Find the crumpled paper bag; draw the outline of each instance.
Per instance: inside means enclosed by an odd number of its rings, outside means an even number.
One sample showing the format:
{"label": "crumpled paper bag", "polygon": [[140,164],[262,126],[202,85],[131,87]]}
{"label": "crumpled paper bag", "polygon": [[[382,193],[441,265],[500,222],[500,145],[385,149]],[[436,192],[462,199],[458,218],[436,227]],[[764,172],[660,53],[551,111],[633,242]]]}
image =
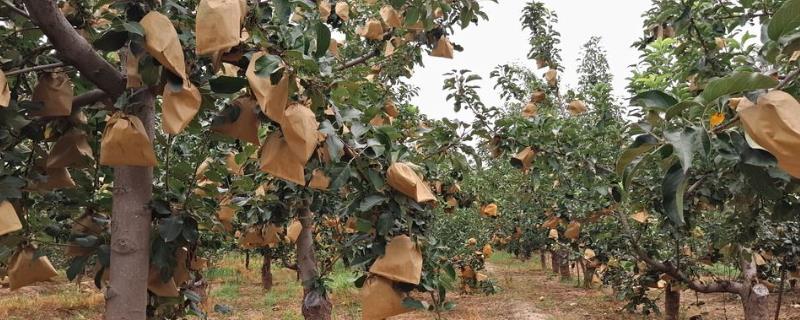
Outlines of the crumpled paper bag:
{"label": "crumpled paper bag", "polygon": [[240,40],[240,34],[242,27],[242,23],[247,14],[247,4],[246,0],[201,0],[196,12],[196,29],[195,33],[196,37],[196,50],[198,55],[208,55],[222,52],[226,52],[231,48],[239,44]]}
{"label": "crumpled paper bag", "polygon": [[748,136],[760,146],[776,157],[779,167],[795,178],[800,178],[800,104],[794,97],[787,93],[779,90],[774,90],[758,98],[757,104],[753,104],[750,100],[744,99],[739,102],[737,110]]}
{"label": "crumpled paper bag", "polygon": [[567,110],[573,115],[578,115],[584,113],[588,110],[584,102],[580,100],[574,100],[569,103]]}
{"label": "crumpled paper bag", "polygon": [[179,85],[172,83],[167,83],[164,88],[162,110],[162,125],[166,133],[173,135],[177,135],[184,130],[196,115],[201,105],[202,101],[201,95],[198,88],[192,84],[187,80],[183,80],[183,85]]}
{"label": "crumpled paper bag", "polygon": [[18,250],[10,259],[8,273],[10,288],[12,291],[17,289],[37,282],[49,280],[59,274],[46,256],[42,256],[34,258],[35,254],[36,248],[32,246],[26,246]]}
{"label": "crumpled paper bag", "polygon": [[329,1],[330,0],[318,0],[318,9],[320,17],[320,20],[324,22],[328,20],[332,11],[331,5]]}
{"label": "crumpled paper bag", "polygon": [[527,170],[530,168],[533,161],[537,153],[530,147],[526,147],[514,156],[512,157],[511,162],[512,166],[518,169]]}
{"label": "crumpled paper bag", "polygon": [[263,52],[258,52],[253,54],[246,72],[246,77],[262,111],[267,117],[279,124],[282,124],[285,110],[288,104],[288,99],[289,77],[285,71],[283,76],[278,83],[272,84],[269,76],[263,77],[256,74],[256,61],[267,54]]}
{"label": "crumpled paper bag", "polygon": [[380,10],[380,14],[383,20],[387,26],[394,28],[398,28],[402,26],[402,21],[399,13],[390,5],[384,5]]}
{"label": "crumpled paper bag", "polygon": [[343,21],[348,21],[349,19],[350,7],[348,3],[344,1],[338,1],[335,6],[335,12],[338,17]]}
{"label": "crumpled paper bag", "polygon": [[70,79],[66,73],[58,72],[44,72],[39,76],[38,81],[33,93],[32,98],[32,102],[42,102],[43,108],[31,112],[31,115],[45,117],[68,116],[71,114],[73,97],[73,85]]}
{"label": "crumpled paper bag", "polygon": [[236,139],[252,143],[256,145],[260,145],[258,134],[260,123],[258,116],[258,104],[256,100],[247,96],[243,96],[233,101],[231,106],[223,112],[229,115],[235,115],[236,119],[231,122],[212,125],[212,130]]}
{"label": "crumpled paper bag", "polygon": [[165,68],[182,79],[187,79],[186,68],[183,51],[177,32],[171,21],[164,15],[156,11],[151,11],[139,21],[145,32],[145,48],[149,54],[158,61]]}
{"label": "crumpled paper bag", "polygon": [[10,103],[11,93],[5,73],[0,69],[0,107],[8,107]]}
{"label": "crumpled paper bag", "polygon": [[385,254],[377,259],[369,269],[370,274],[379,275],[390,280],[412,284],[419,284],[422,271],[422,253],[409,236],[405,235],[399,235],[390,240],[385,249]]}
{"label": "crumpled paper bag", "polygon": [[389,166],[387,173],[387,181],[390,186],[401,193],[413,199],[418,202],[426,202],[435,200],[435,197],[432,193],[428,185],[423,180],[414,170],[412,167],[405,163],[397,162]]}
{"label": "crumpled paper bag", "polygon": [[279,131],[275,131],[268,136],[262,148],[260,156],[260,170],[270,174],[275,177],[301,185],[305,185],[304,168],[303,162],[293,157],[288,144],[286,140]]}
{"label": "crumpled paper bag", "polygon": [[375,19],[369,19],[364,26],[360,26],[356,29],[356,33],[368,39],[373,40],[382,40],[383,38],[384,30],[381,22]]}
{"label": "crumpled paper bag", "polygon": [[0,236],[13,232],[17,231],[22,229],[22,225],[17,214],[15,209],[10,201],[4,200],[0,205]]}
{"label": "crumpled paper bag", "polygon": [[67,189],[77,187],[66,167],[58,168],[46,168],[46,162],[43,158],[42,160],[37,160],[34,166],[34,170],[44,176],[44,181],[36,180],[30,181],[28,186],[24,189],[37,192],[46,192],[58,189]]}
{"label": "crumpled paper bag", "polygon": [[320,169],[314,169],[312,172],[312,176],[308,186],[310,188],[320,190],[328,190],[331,180],[329,176],[325,174],[324,170]]}
{"label": "crumpled paper bag", "polygon": [[140,119],[133,115],[127,115],[120,113],[115,113],[107,123],[101,140],[100,161],[101,165],[114,166],[135,166],[152,167],[157,165],[157,161],[153,149],[151,141]]}
{"label": "crumpled paper bag", "polygon": [[142,78],[139,72],[139,62],[140,58],[129,48],[125,49],[126,57],[126,63],[125,67],[127,76],[127,81],[126,88],[138,88],[142,86],[143,82]]}
{"label": "crumpled paper bag", "polygon": [[307,163],[317,146],[318,142],[318,130],[319,124],[316,120],[314,112],[302,104],[296,103],[289,106],[285,112],[284,121],[281,126],[285,139],[294,158],[298,160],[304,165]]}
{"label": "crumpled paper bag", "polygon": [[393,316],[412,311],[403,306],[402,302],[405,296],[402,292],[394,288],[392,281],[378,276],[371,276],[366,280],[361,289],[360,296],[361,294],[362,319],[367,320],[381,320]]}
{"label": "crumpled paper bag", "polygon": [[157,296],[162,297],[179,297],[179,290],[175,282],[174,277],[170,277],[166,282],[162,282],[160,272],[158,267],[151,265],[149,270],[148,277],[148,290]]}
{"label": "crumpled paper bag", "polygon": [[446,36],[439,37],[439,39],[430,54],[431,56],[444,58],[451,59],[453,58],[454,49],[452,44]]}
{"label": "crumpled paper bag", "polygon": [[77,128],[73,128],[64,134],[56,141],[48,155],[46,163],[46,167],[51,168],[56,168],[71,167],[82,168],[88,165],[88,160],[94,160],[92,150],[88,142],[87,134]]}

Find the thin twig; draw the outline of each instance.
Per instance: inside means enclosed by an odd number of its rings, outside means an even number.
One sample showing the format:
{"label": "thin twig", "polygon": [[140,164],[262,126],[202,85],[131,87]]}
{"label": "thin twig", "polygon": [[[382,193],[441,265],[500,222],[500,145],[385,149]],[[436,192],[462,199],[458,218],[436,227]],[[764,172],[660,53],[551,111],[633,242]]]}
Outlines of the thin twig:
{"label": "thin twig", "polygon": [[780,82],[776,88],[777,89],[782,89],[786,87],[787,86],[800,75],[800,68],[793,70],[790,74],[789,74]]}
{"label": "thin twig", "polygon": [[53,63],[49,64],[36,66],[27,68],[19,69],[10,71],[6,73],[6,76],[11,76],[23,73],[32,72],[63,67],[66,65],[62,62],[56,62],[58,63]]}
{"label": "thin twig", "polygon": [[30,19],[30,15],[24,10],[20,8],[15,6],[14,4],[7,0],[0,0],[0,3],[2,3],[8,7],[14,12],[26,18]]}
{"label": "thin twig", "polygon": [[371,58],[378,56],[380,54],[380,50],[376,48],[372,51],[366,54],[352,60],[346,62],[341,66],[337,68],[337,71],[341,71],[358,65],[364,63],[370,59]]}

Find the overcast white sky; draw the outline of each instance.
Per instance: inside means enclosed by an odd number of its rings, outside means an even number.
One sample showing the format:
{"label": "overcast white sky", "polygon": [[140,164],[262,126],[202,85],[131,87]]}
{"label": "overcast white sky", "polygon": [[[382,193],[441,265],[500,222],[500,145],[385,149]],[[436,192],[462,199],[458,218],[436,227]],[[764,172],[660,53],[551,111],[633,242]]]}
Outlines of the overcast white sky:
{"label": "overcast white sky", "polygon": [[[466,121],[473,117],[467,112],[454,113],[451,103],[445,101],[446,92],[442,91],[443,74],[453,69],[469,69],[483,77],[480,94],[484,103],[491,106],[499,106],[501,102],[498,93],[491,89],[494,83],[489,78],[489,74],[496,65],[517,62],[534,67],[536,63],[525,58],[528,51],[528,30],[522,31],[519,19],[527,0],[500,0],[498,4],[488,1],[481,1],[490,20],[457,32],[449,39],[465,48],[464,52],[456,52],[453,60],[424,56],[425,68],[417,68],[410,82],[420,88],[420,95],[412,101],[431,118],[456,118]],[[557,29],[561,34],[562,59],[566,71],[562,75],[562,86],[577,86],[576,70],[580,47],[592,36],[601,36],[603,44],[607,51],[614,82],[615,93],[623,96],[627,78],[630,73],[628,66],[637,62],[639,53],[630,45],[642,35],[642,14],[651,6],[651,0],[544,0],[547,7],[556,12],[559,18]]]}

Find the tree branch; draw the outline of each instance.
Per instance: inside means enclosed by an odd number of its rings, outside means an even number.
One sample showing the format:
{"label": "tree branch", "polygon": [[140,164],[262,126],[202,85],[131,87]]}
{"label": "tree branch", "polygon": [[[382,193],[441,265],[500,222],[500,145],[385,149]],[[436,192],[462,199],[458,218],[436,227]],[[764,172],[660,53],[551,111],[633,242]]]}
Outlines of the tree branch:
{"label": "tree branch", "polygon": [[15,13],[26,18],[30,19],[30,17],[28,13],[24,10],[15,6],[14,4],[7,0],[0,0],[0,3],[4,4],[6,6],[10,9]]}
{"label": "tree branch", "polygon": [[337,71],[341,71],[358,65],[364,63],[370,59],[377,56],[381,53],[379,49],[374,49],[374,50],[366,54],[352,60],[346,62],[341,66],[337,69]]}
{"label": "tree branch", "polygon": [[57,68],[65,66],[66,65],[62,62],[56,62],[58,63],[54,63],[36,66],[14,70],[10,71],[6,73],[6,76],[11,76],[23,73],[32,72],[51,69]]}
{"label": "tree branch", "polygon": [[86,78],[108,94],[112,98],[116,98],[124,92],[126,83],[122,74],[113,66],[96,53],[90,44],[76,32],[60,11],[53,0],[23,0],[32,19],[41,29],[65,62],[76,67],[82,76]]}
{"label": "tree branch", "polygon": [[74,109],[93,104],[109,97],[103,90],[97,89],[93,89],[73,98],[72,107]]}

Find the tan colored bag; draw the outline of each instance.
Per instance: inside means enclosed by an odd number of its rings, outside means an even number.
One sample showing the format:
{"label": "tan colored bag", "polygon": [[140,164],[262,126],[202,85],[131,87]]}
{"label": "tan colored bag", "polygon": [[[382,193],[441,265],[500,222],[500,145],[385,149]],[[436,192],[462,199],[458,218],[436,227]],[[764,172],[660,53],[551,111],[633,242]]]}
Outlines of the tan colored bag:
{"label": "tan colored bag", "polygon": [[550,68],[545,74],[545,78],[549,86],[553,87],[557,85],[558,83],[558,71],[555,69]]}
{"label": "tan colored bag", "polygon": [[394,288],[391,281],[378,276],[370,276],[364,283],[361,289],[362,320],[382,320],[386,318],[413,311],[404,307],[402,303],[404,296],[402,292]]}
{"label": "tan colored bag", "polygon": [[649,215],[646,211],[642,210],[640,210],[630,216],[631,218],[632,219],[640,223],[646,223],[649,217]]}
{"label": "tan colored bag", "polygon": [[446,36],[441,36],[434,47],[430,54],[431,56],[444,58],[451,59],[453,58],[454,49],[452,44]]}
{"label": "tan colored bag", "polygon": [[343,21],[348,21],[349,19],[350,7],[348,3],[344,1],[338,1],[335,6],[335,12],[339,18]]}
{"label": "tan colored bag", "polygon": [[41,256],[34,259],[36,248],[32,246],[27,246],[18,250],[10,259],[8,273],[10,288],[12,291],[17,289],[37,282],[49,280],[59,274],[46,256]]}
{"label": "tan colored bag", "polygon": [[596,257],[596,255],[595,251],[589,248],[588,248],[584,250],[583,258],[586,260],[591,260]]}
{"label": "tan colored bag", "polygon": [[568,104],[567,110],[573,115],[578,115],[584,113],[588,110],[584,102],[580,100],[574,100]]}
{"label": "tan colored bag", "polygon": [[300,221],[298,220],[293,220],[289,226],[287,230],[287,239],[288,239],[290,243],[295,243],[299,237],[300,234],[302,230],[302,225]]}
{"label": "tan colored bag", "polygon": [[270,223],[269,224],[263,225],[252,226],[248,228],[239,240],[239,245],[243,248],[249,249],[256,248],[260,248],[269,246],[273,246],[278,243],[279,239],[278,234],[282,232],[282,229]]}
{"label": "tan colored bag", "polygon": [[179,247],[176,252],[176,265],[173,272],[173,277],[175,282],[177,286],[181,286],[185,283],[192,279],[187,265],[189,263],[188,258],[189,253],[187,247]]}
{"label": "tan colored bag", "polygon": [[263,77],[256,74],[256,61],[267,54],[263,52],[258,52],[253,54],[247,69],[246,74],[249,84],[260,106],[263,113],[269,118],[279,124],[283,123],[284,113],[288,103],[288,98],[289,78],[286,71],[283,76],[277,84],[272,84],[269,76]]}
{"label": "tan colored bag", "polygon": [[333,39],[332,38],[329,44],[329,51],[331,54],[333,56],[337,58],[339,57],[339,43],[337,40]]}
{"label": "tan colored bag", "polygon": [[142,78],[139,72],[139,57],[134,54],[130,49],[126,49],[126,65],[127,83],[126,88],[138,88],[142,86],[143,82]]}
{"label": "tan colored bag", "polygon": [[398,28],[402,26],[402,23],[400,15],[391,5],[384,5],[380,10],[380,14],[383,20],[387,26],[394,28]]}
{"label": "tan colored bag", "polygon": [[183,80],[183,85],[178,86],[168,83],[164,86],[162,110],[162,126],[165,132],[171,135],[176,135],[183,131],[193,119],[198,112],[202,102],[201,94],[197,88],[187,80]]}
{"label": "tan colored bag", "polygon": [[309,183],[308,187],[313,189],[322,190],[328,190],[331,180],[325,173],[322,169],[314,169],[312,172],[312,177]]}
{"label": "tan colored bag", "polygon": [[162,14],[156,11],[151,11],[141,19],[140,24],[143,28],[145,32],[145,48],[150,55],[158,61],[165,68],[182,79],[187,80],[186,68],[183,50],[176,30],[169,18]]}
{"label": "tan colored bag", "polygon": [[318,0],[318,9],[320,17],[320,20],[324,22],[328,20],[332,11],[331,5],[329,1],[330,0]]}
{"label": "tan colored bag", "polygon": [[538,107],[535,103],[531,102],[530,102],[526,104],[521,113],[523,117],[528,118],[536,116],[538,113]]}
{"label": "tan colored bag", "polygon": [[240,176],[244,174],[244,169],[243,165],[239,165],[236,161],[236,154],[232,152],[228,152],[226,156],[225,161],[227,171],[232,175],[235,175]]}
{"label": "tan colored bag", "polygon": [[11,93],[5,73],[0,69],[0,107],[7,107],[10,105]]}
{"label": "tan colored bag", "polygon": [[481,251],[485,258],[489,258],[493,253],[493,249],[491,245],[489,244],[485,244]]}
{"label": "tan colored bag", "polygon": [[310,109],[299,103],[294,103],[287,108],[285,112],[284,121],[280,127],[288,144],[290,150],[294,158],[300,160],[303,165],[307,163],[317,146],[317,136],[319,124],[316,120],[315,115]]}
{"label": "tan colored bag", "polygon": [[247,5],[246,0],[201,0],[196,11],[196,50],[198,55],[208,55],[223,52],[227,52],[231,48],[239,44],[240,38],[241,24],[247,14]]}
{"label": "tan colored bag", "polygon": [[67,189],[77,187],[71,176],[67,168],[47,168],[44,160],[36,162],[34,169],[43,176],[45,176],[44,181],[32,181],[25,189],[36,192],[46,192],[58,189]]}
{"label": "tan colored bag", "polygon": [[744,98],[739,104],[737,110],[745,129],[752,140],[775,156],[778,162],[778,166],[795,178],[800,178],[800,103],[788,93],[778,90],[774,90],[758,98],[757,105]]}
{"label": "tan colored bag", "polygon": [[58,72],[45,72],[40,75],[38,82],[34,90],[32,97],[32,102],[42,102],[43,108],[31,112],[31,116],[52,117],[69,116],[72,110],[73,92],[73,85],[70,79],[66,73]]}
{"label": "tan colored bag", "polygon": [[531,102],[536,103],[538,103],[544,101],[546,98],[546,94],[544,91],[538,90],[536,92],[535,90],[532,96],[531,101]]}
{"label": "tan colored bag", "polygon": [[107,123],[101,141],[100,160],[100,164],[110,166],[132,166],[155,167],[157,163],[151,142],[140,119],[133,115],[128,115],[121,113],[115,113]]}
{"label": "tan colored bag", "polygon": [[392,117],[397,117],[400,115],[399,111],[396,106],[395,103],[388,99],[384,105],[384,110],[386,114]]}
{"label": "tan colored bag", "polygon": [[494,217],[498,216],[498,206],[494,203],[490,203],[481,207],[480,211],[480,215],[481,214],[487,217]]}
{"label": "tan colored bag", "polygon": [[15,209],[11,203],[7,200],[0,203],[0,236],[13,232],[23,229],[21,223]]}
{"label": "tan colored bag", "polygon": [[176,285],[174,277],[172,277],[166,282],[161,282],[159,269],[155,266],[151,265],[149,270],[148,277],[148,290],[157,296],[162,297],[179,297],[179,291]]}
{"label": "tan colored bag", "polygon": [[236,209],[230,206],[230,198],[226,196],[219,204],[219,208],[217,212],[217,217],[220,222],[231,222],[236,214]]}
{"label": "tan colored bag", "polygon": [[87,140],[87,134],[79,129],[74,128],[61,136],[53,146],[48,156],[46,163],[47,168],[58,168],[71,167],[82,168],[88,165],[88,160],[94,160],[92,150]]}
{"label": "tan colored bag", "polygon": [[305,185],[304,166],[302,162],[291,155],[289,145],[279,131],[274,131],[267,139],[262,148],[260,158],[260,170],[281,179],[292,182],[299,185]]}
{"label": "tan colored bag", "polygon": [[436,199],[429,187],[417,173],[407,163],[396,162],[389,167],[387,171],[387,181],[390,186],[396,190],[420,203],[424,202],[433,201]]}
{"label": "tan colored bag", "polygon": [[578,222],[573,220],[574,221],[571,221],[567,227],[565,233],[564,231],[564,236],[565,238],[575,240],[579,238],[579,236],[581,228],[581,223]]}
{"label": "tan colored bag", "polygon": [[527,170],[530,168],[533,161],[537,153],[530,147],[526,147],[518,153],[511,159],[511,165],[518,169]]}
{"label": "tan colored bag", "polygon": [[559,238],[557,229],[550,229],[549,231],[548,238],[555,240],[557,240]]}
{"label": "tan colored bag", "polygon": [[386,246],[385,254],[377,259],[369,269],[370,273],[381,276],[394,281],[415,284],[419,284],[422,270],[422,256],[421,252],[411,238],[405,235],[395,236]]}
{"label": "tan colored bag", "polygon": [[256,100],[250,97],[240,97],[233,101],[231,108],[238,108],[238,118],[231,122],[213,126],[211,129],[216,132],[223,134],[236,139],[252,143],[256,145],[260,145],[258,134],[260,126],[260,122],[258,118],[258,104]]}
{"label": "tan colored bag", "polygon": [[372,40],[382,40],[384,31],[381,22],[375,19],[369,19],[364,26],[361,26],[356,29],[356,33],[366,38]]}
{"label": "tan colored bag", "polygon": [[561,223],[561,219],[555,216],[551,216],[553,217],[549,217],[546,221],[542,223],[542,228],[550,229],[554,229],[555,228]]}

